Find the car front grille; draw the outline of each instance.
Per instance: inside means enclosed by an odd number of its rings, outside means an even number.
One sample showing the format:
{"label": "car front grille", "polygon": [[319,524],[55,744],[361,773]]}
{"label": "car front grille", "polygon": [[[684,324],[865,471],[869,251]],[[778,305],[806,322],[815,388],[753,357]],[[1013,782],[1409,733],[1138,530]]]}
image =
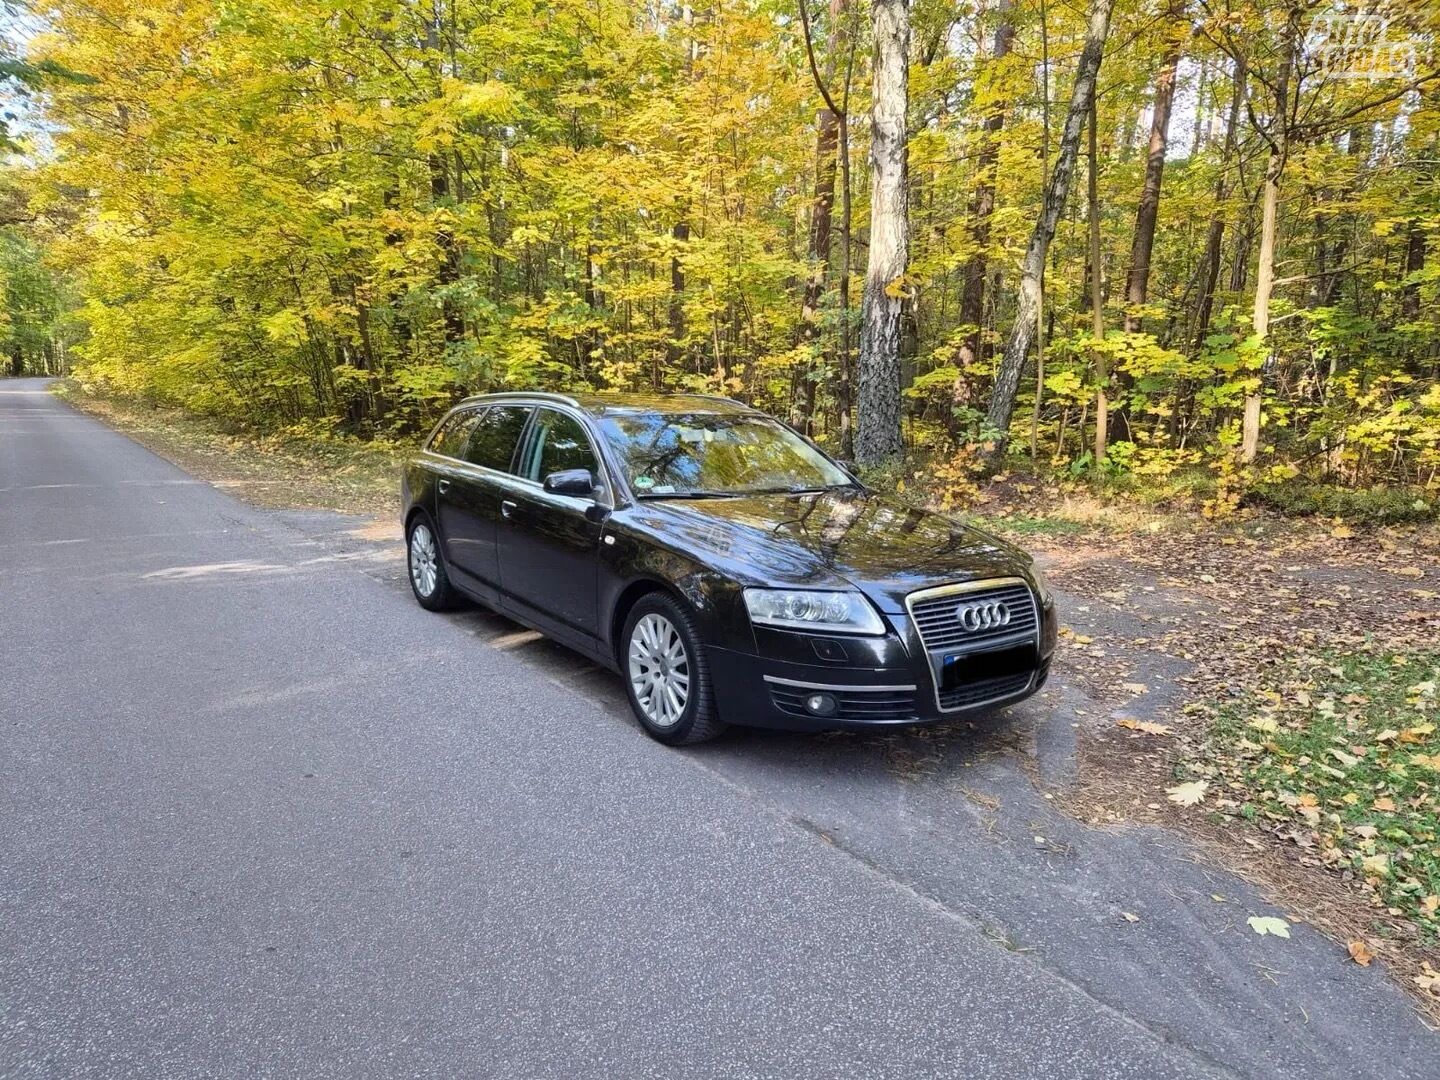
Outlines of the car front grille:
{"label": "car front grille", "polygon": [[939,708],[948,711],[977,706],[1020,694],[1029,689],[1034,672],[1023,673],[967,683],[938,693]]}
{"label": "car front grille", "polygon": [[[830,689],[824,691],[834,697],[838,704],[837,712],[823,719],[879,722],[904,720],[916,716],[915,696],[913,690],[865,690],[849,692]],[[769,687],[776,708],[788,713],[815,719],[804,707],[804,699],[817,690],[813,688],[776,684]]]}
{"label": "car front grille", "polygon": [[[943,587],[912,594],[907,603],[913,623],[926,649],[931,652],[943,650],[968,651],[980,645],[990,648],[1008,642],[1017,642],[1036,637],[1038,630],[1038,612],[1035,598],[1028,584],[1017,577],[990,585]],[[963,610],[976,605],[988,610],[989,614],[973,621],[980,624],[966,627]],[[996,605],[1002,605],[1007,617],[1003,624],[991,625]]]}

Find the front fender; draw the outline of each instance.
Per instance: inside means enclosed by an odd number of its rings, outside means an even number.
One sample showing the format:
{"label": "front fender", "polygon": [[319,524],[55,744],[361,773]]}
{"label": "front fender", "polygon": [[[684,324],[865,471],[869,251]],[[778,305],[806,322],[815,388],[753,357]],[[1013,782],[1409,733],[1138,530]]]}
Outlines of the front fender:
{"label": "front fender", "polygon": [[641,536],[613,519],[604,532],[614,543],[603,543],[598,593],[601,625],[609,629],[612,646],[620,615],[638,593],[655,586],[680,595],[692,608],[703,643],[751,653],[756,647],[739,583],[686,554],[669,547],[652,536]]}

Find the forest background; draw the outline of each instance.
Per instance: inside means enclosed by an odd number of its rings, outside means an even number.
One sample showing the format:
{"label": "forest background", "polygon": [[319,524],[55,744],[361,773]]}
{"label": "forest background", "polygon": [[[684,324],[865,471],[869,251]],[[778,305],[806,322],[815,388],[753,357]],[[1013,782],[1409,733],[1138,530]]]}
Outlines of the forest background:
{"label": "forest background", "polygon": [[1440,454],[1436,237],[1440,222],[1440,80],[1436,5],[1275,0],[989,0],[985,3],[726,0],[692,5],[614,0],[183,0],[65,0],[7,9],[5,160],[0,183],[0,344],[14,373],[72,373],[92,389],[180,407],[263,433],[410,442],[461,395],[498,388],[690,390],[738,397],[781,415],[839,453],[925,482],[947,504],[963,502],[978,476],[1011,466],[1107,483],[1222,513],[1251,498],[1298,510],[1340,507],[1388,521],[1431,516]]}

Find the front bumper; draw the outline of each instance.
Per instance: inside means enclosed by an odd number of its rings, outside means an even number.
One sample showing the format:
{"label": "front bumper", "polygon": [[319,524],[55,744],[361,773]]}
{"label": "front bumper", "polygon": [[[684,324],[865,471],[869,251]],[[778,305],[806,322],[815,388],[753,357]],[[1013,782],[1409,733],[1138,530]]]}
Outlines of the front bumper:
{"label": "front bumper", "polygon": [[[1047,680],[1057,634],[1054,607],[1041,609],[1035,642],[1037,662],[1031,671],[988,677],[984,671],[958,695],[946,695],[956,707],[940,709],[930,657],[905,614],[886,616],[891,632],[883,638],[842,638],[757,628],[755,653],[717,647],[706,648],[707,660],[721,718],[731,724],[799,731],[888,728],[947,721],[1016,703],[1037,692]],[[806,708],[806,700],[818,694],[830,698],[834,708],[822,716]]]}

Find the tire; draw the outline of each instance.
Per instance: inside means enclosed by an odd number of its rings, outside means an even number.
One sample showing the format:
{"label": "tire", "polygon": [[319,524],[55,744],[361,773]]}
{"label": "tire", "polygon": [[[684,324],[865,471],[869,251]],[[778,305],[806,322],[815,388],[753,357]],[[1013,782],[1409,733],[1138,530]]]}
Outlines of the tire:
{"label": "tire", "polygon": [[412,521],[406,535],[407,557],[407,575],[417,602],[427,610],[438,612],[455,608],[460,604],[460,596],[449,580],[438,537],[428,517],[420,513]]}
{"label": "tire", "polygon": [[[666,594],[657,592],[642,597],[629,612],[621,638],[620,663],[627,694],[637,720],[649,735],[667,745],[688,745],[710,740],[725,730],[725,724],[719,720],[705,657],[692,615],[684,605]],[[676,703],[683,686],[683,701]]]}

